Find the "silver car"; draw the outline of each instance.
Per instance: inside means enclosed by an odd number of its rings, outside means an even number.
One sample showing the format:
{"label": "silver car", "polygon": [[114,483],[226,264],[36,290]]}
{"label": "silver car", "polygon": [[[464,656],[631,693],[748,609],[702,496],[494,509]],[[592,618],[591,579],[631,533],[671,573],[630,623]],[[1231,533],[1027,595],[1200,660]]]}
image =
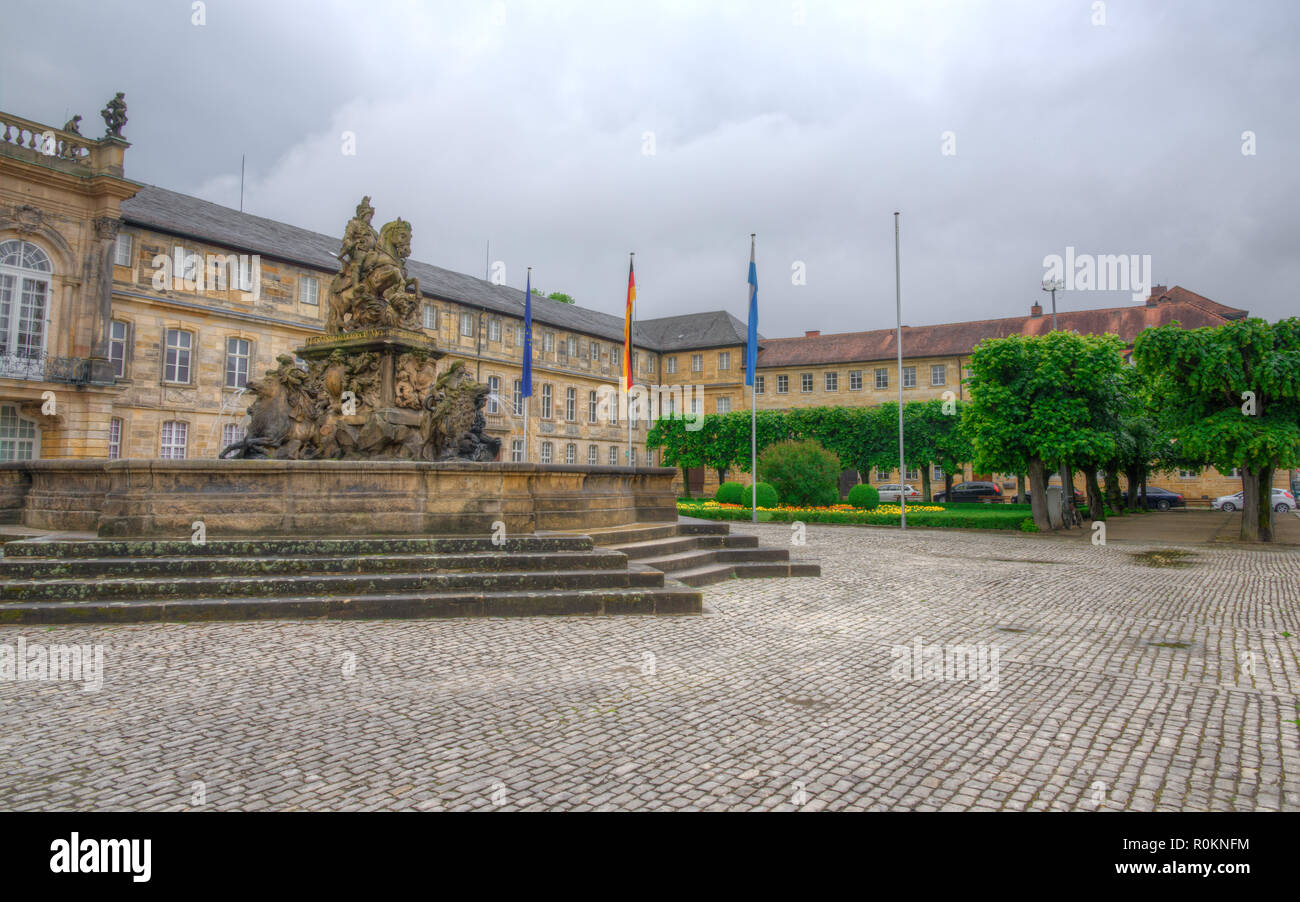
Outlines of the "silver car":
{"label": "silver car", "polygon": [[[1290,491],[1279,488],[1272,488],[1272,503],[1274,511],[1280,513],[1286,513],[1296,509],[1296,500]],[[1244,507],[1244,492],[1238,492],[1232,495],[1222,496],[1212,501],[1211,505],[1212,509],[1230,512],[1240,510]]]}
{"label": "silver car", "polygon": [[920,502],[922,493],[910,485],[890,484],[878,485],[877,488],[881,502],[898,503],[900,498],[900,494],[904,494],[908,502]]}

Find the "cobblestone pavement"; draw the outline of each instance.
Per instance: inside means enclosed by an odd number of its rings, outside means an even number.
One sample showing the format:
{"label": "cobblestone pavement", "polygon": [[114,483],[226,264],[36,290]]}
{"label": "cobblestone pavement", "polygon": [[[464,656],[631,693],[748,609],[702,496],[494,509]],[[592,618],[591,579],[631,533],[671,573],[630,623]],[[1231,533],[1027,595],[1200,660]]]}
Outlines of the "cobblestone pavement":
{"label": "cobblestone pavement", "polygon": [[[791,556],[821,561],[823,578],[736,581],[706,589],[706,616],[0,628],[0,643],[103,643],[106,681],[98,693],[71,683],[0,682],[0,809],[792,809],[1300,809],[1300,552],[1189,546],[1180,566],[1157,566],[1133,556],[1145,548],[1000,534],[808,526],[807,544]],[[894,647],[918,643],[996,647],[996,680],[897,679]],[[788,525],[752,526],[766,543],[791,541]]]}

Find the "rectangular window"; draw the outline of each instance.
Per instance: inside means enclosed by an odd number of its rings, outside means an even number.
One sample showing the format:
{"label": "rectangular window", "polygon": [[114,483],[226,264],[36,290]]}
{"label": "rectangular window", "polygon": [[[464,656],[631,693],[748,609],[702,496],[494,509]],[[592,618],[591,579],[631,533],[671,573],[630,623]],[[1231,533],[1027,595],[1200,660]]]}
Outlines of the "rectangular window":
{"label": "rectangular window", "polygon": [[859,370],[849,371],[849,389],[852,391],[858,391],[862,389],[862,371]]}
{"label": "rectangular window", "polygon": [[422,320],[423,328],[436,331],[437,327],[437,311],[435,305],[425,303],[422,309]]}
{"label": "rectangular window", "polygon": [[703,354],[693,354],[691,360],[691,368],[692,372],[703,372]]}
{"label": "rectangular window", "polygon": [[522,463],[524,459],[524,443],[522,439],[512,439],[511,446],[511,461],[517,463]]}
{"label": "rectangular window", "polygon": [[827,372],[824,376],[824,380],[825,390],[829,392],[838,391],[838,372]]}
{"label": "rectangular window", "polygon": [[668,374],[676,374],[677,370],[677,357],[672,356],[665,359],[665,372]]}
{"label": "rectangular window", "polygon": [[903,367],[903,388],[914,388],[917,384],[917,374],[915,366]]}
{"label": "rectangular window", "polygon": [[757,375],[756,374],[754,388],[756,394],[761,394],[765,393],[765,377]]}
{"label": "rectangular window", "polygon": [[0,461],[33,460],[38,452],[38,437],[36,423],[20,416],[16,405],[0,405]]}
{"label": "rectangular window", "polygon": [[523,416],[524,403],[522,384],[522,380],[516,379],[513,383],[513,414],[516,416]]}
{"label": "rectangular window", "polygon": [[589,445],[588,452],[588,465],[593,466],[598,465],[599,458],[598,451],[598,446],[593,444],[594,445]]}
{"label": "rectangular window", "polygon": [[501,339],[501,324],[500,320],[494,318],[489,320],[488,325],[488,337],[489,341],[499,342]]}
{"label": "rectangular window", "polygon": [[725,414],[730,412],[731,408],[731,397],[720,397],[716,399],[716,412],[719,414]]}
{"label": "rectangular window", "polygon": [[630,450],[630,465],[634,467],[637,466],[637,449],[633,446]]}
{"label": "rectangular window", "polygon": [[801,376],[801,393],[811,393],[813,390],[813,374],[809,373],[803,373]]}
{"label": "rectangular window", "polygon": [[877,368],[875,371],[875,386],[877,390],[887,389],[889,385],[889,381],[888,370],[884,368]]}
{"label": "rectangular window", "polygon": [[237,424],[231,424],[223,425],[222,444],[217,450],[218,455],[225,449],[234,444],[243,442],[245,436],[245,432],[244,428]]}
{"label": "rectangular window", "polygon": [[501,384],[501,379],[497,376],[489,376],[489,395],[487,401],[487,412],[490,414],[498,414],[500,410],[499,396]]}
{"label": "rectangular window", "polygon": [[692,398],[690,404],[690,414],[694,416],[701,414],[701,405],[702,403],[700,398]]}
{"label": "rectangular window", "polygon": [[319,302],[318,298],[319,286],[317,279],[310,277],[301,277],[299,283],[299,301],[303,304],[313,306],[317,306]]}
{"label": "rectangular window", "polygon": [[541,444],[541,458],[540,462],[543,464],[548,464],[552,463],[553,453],[553,444],[548,441]]}
{"label": "rectangular window", "polygon": [[935,465],[932,470],[932,480],[941,481],[945,479],[944,469],[941,466]]}
{"label": "rectangular window", "polygon": [[549,331],[544,333],[543,340],[543,349],[545,353],[550,353],[554,351],[555,347],[555,334]]}
{"label": "rectangular window", "polygon": [[656,372],[656,359],[653,355],[649,355],[647,361],[648,371],[652,374]]}
{"label": "rectangular window", "polygon": [[127,343],[129,331],[129,324],[119,321],[112,321],[110,328],[110,359],[115,377],[124,378],[127,352]]}
{"label": "rectangular window", "polygon": [[907,468],[905,480],[918,480],[920,476],[919,470],[915,468]]}
{"label": "rectangular window", "polygon": [[609,449],[608,460],[610,466],[618,466],[618,450],[617,446],[611,446]]}
{"label": "rectangular window", "polygon": [[718,352],[718,367],[719,371],[730,370],[731,356],[730,352]]}
{"label": "rectangular window", "polygon": [[931,386],[941,386],[946,384],[946,365],[931,365]]}
{"label": "rectangular window", "polygon": [[565,451],[565,464],[576,464],[577,445],[573,443],[567,443]]}
{"label": "rectangular window", "polygon": [[1199,475],[1199,470],[1184,469],[1180,469],[1179,474],[1182,479],[1196,479]]}
{"label": "rectangular window", "polygon": [[570,357],[577,357],[578,353],[578,343],[576,337],[570,336],[566,342],[567,355]]}
{"label": "rectangular window", "polygon": [[474,325],[474,314],[466,312],[460,315],[460,335],[467,337],[471,337],[475,334]]}
{"label": "rectangular window", "polygon": [[788,375],[783,374],[777,376],[777,394],[784,394],[789,392],[789,379]]}
{"label": "rectangular window", "polygon": [[166,421],[161,424],[160,457],[166,459],[182,459],[186,457],[188,430],[188,424],[180,421]]}
{"label": "rectangular window", "polygon": [[597,391],[589,391],[588,400],[588,421],[592,424],[596,424],[598,420],[598,398]]}
{"label": "rectangular window", "polygon": [[227,339],[227,349],[225,371],[225,385],[229,388],[244,388],[248,385],[251,345],[248,340],[233,337]]}
{"label": "rectangular window", "polygon": [[164,371],[164,381],[178,383],[190,383],[191,355],[193,340],[192,333],[175,329],[166,329]]}
{"label": "rectangular window", "polygon": [[114,261],[115,265],[129,267],[132,265],[132,252],[133,240],[130,234],[123,232],[119,232],[116,240]]}
{"label": "rectangular window", "polygon": [[876,480],[879,482],[883,482],[888,480],[892,474],[892,470],[876,469]]}
{"label": "rectangular window", "polygon": [[552,387],[549,383],[542,386],[542,403],[541,418],[552,418]]}
{"label": "rectangular window", "polygon": [[110,421],[108,452],[108,459],[120,459],[121,455],[121,444],[123,420],[114,416]]}
{"label": "rectangular window", "polygon": [[577,418],[576,415],[576,390],[571,387],[566,389],[565,414],[565,419],[570,422],[575,422]]}
{"label": "rectangular window", "polygon": [[618,425],[619,399],[619,395],[612,387],[609,389],[608,402],[608,424],[613,425]]}
{"label": "rectangular window", "polygon": [[613,367],[621,366],[622,356],[622,348],[618,346],[612,346],[609,353],[610,365]]}

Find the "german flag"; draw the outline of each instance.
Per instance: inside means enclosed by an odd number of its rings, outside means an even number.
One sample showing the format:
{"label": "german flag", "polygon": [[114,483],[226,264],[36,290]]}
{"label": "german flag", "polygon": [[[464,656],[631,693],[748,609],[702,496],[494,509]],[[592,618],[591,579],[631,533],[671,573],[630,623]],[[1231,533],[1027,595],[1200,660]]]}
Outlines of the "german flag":
{"label": "german flag", "polygon": [[630,257],[629,266],[629,276],[627,294],[624,336],[623,367],[624,371],[623,375],[625,391],[630,391],[633,384],[632,355],[632,325],[634,306],[636,295],[633,261]]}

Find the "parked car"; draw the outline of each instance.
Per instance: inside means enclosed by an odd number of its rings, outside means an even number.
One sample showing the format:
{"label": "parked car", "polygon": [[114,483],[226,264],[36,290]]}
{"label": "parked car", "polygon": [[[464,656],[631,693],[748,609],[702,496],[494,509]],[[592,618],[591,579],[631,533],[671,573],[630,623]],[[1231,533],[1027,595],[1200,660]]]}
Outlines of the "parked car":
{"label": "parked car", "polygon": [[[1286,513],[1296,509],[1297,505],[1295,497],[1290,491],[1273,487],[1271,499],[1274,511],[1281,513]],[[1238,492],[1232,495],[1221,496],[1211,502],[1212,509],[1221,510],[1229,512],[1244,509],[1244,492]]]}
{"label": "parked car", "polygon": [[[1086,498],[1083,493],[1076,489],[1074,491],[1074,504],[1077,509],[1081,509],[1086,508]],[[1025,491],[1025,498],[1026,502],[1032,502],[1031,492]],[[1049,488],[1056,488],[1059,486],[1049,486]]]}
{"label": "parked car", "polygon": [[[972,481],[955,484],[952,489],[951,496],[951,501],[955,503],[968,502],[1000,503],[1004,501],[1002,489],[993,482]],[[933,495],[934,502],[944,502],[949,500],[947,491],[941,491]]]}
{"label": "parked car", "polygon": [[881,502],[898,503],[901,494],[905,495],[907,502],[921,501],[922,493],[910,485],[886,484],[877,486]]}
{"label": "parked car", "polygon": [[[1186,507],[1186,502],[1183,495],[1158,486],[1146,486],[1146,506],[1148,510],[1155,510],[1164,511],[1177,507]],[[1128,500],[1128,491],[1123,491],[1121,495],[1126,505]]]}

